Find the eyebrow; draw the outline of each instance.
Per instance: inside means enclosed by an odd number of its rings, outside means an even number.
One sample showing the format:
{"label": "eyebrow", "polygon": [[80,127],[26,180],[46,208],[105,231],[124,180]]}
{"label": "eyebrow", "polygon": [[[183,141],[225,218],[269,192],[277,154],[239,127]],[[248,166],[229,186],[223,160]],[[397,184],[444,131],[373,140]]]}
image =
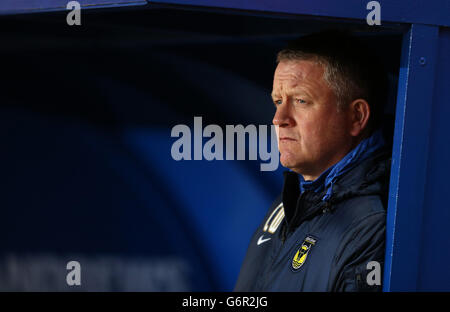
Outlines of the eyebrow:
{"label": "eyebrow", "polygon": [[[312,96],[310,93],[300,86],[298,86],[296,87],[287,89],[285,93],[286,93],[289,95],[291,95],[299,91],[300,91],[306,94],[306,95],[311,97]],[[280,95],[277,91],[273,91],[271,94],[272,99],[277,98],[275,97],[280,97]]]}

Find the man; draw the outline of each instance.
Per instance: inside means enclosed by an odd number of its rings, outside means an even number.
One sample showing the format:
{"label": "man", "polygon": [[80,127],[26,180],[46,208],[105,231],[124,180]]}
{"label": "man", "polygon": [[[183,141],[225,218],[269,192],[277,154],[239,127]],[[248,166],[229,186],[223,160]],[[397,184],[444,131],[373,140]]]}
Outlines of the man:
{"label": "man", "polygon": [[380,129],[384,104],[387,97],[387,78],[381,66],[367,48],[356,39],[343,33],[327,32],[298,38],[278,54],[273,84],[272,98],[276,108],[273,124],[278,127],[278,140],[281,164],[291,170],[284,172],[284,185],[281,193],[272,206],[251,241],[234,291],[362,291],[381,290],[382,273],[384,260],[386,206],[390,164],[390,152]]}

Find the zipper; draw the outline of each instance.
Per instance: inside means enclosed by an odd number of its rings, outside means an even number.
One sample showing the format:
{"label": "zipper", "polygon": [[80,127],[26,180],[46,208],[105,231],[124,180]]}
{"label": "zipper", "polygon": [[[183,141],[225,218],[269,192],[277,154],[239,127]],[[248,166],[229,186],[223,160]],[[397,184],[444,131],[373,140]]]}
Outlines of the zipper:
{"label": "zipper", "polygon": [[[303,210],[301,208],[303,205],[305,194],[309,191],[303,191],[305,192],[301,193],[297,201],[295,213],[291,221],[294,221],[296,218],[299,212],[299,211]],[[286,241],[287,235],[293,230],[291,229],[292,223],[290,225],[286,223],[286,226],[282,228],[283,232],[282,230],[281,237],[282,245],[284,245],[285,239]],[[297,209],[297,207],[300,207],[300,209]]]}
{"label": "zipper", "polygon": [[356,278],[357,288],[361,288],[362,283],[362,279],[361,274],[356,274]]}

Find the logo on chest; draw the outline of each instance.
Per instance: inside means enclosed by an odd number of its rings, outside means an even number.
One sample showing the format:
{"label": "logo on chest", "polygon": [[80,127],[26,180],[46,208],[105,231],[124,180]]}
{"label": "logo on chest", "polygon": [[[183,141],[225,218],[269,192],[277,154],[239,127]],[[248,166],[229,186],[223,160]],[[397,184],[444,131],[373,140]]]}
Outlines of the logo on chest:
{"label": "logo on chest", "polygon": [[275,232],[278,228],[282,221],[285,216],[284,210],[283,203],[280,203],[274,210],[269,217],[265,223],[264,228],[263,226],[263,231],[272,234],[276,233]]}
{"label": "logo on chest", "polygon": [[292,267],[294,270],[298,270],[305,262],[311,249],[316,243],[316,239],[313,238],[309,236],[307,236],[304,240],[302,244],[297,251],[294,256],[292,262]]}

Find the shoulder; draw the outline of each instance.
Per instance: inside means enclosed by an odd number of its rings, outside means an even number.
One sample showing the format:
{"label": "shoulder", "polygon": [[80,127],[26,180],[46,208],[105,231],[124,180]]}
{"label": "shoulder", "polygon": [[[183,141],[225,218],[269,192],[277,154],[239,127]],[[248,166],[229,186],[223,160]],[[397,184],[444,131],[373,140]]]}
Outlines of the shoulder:
{"label": "shoulder", "polygon": [[378,246],[384,244],[385,239],[386,219],[386,212],[378,196],[363,196],[350,199],[342,203],[342,207],[339,208],[337,212],[340,216],[342,223],[345,227],[341,228],[335,255],[334,263],[340,263],[345,262],[349,259],[362,254],[371,249],[371,246]]}
{"label": "shoulder", "polygon": [[346,219],[350,224],[361,220],[373,215],[385,215],[386,211],[381,199],[380,196],[374,195],[367,195],[363,196],[357,196],[346,200],[336,205],[335,213],[339,215],[342,219]]}
{"label": "shoulder", "polygon": [[[386,211],[379,196],[375,195],[371,195],[369,196],[359,196],[348,199],[338,204],[332,211],[332,218],[330,218],[330,223],[332,223],[337,230],[335,233],[339,239],[340,243],[344,244],[353,239],[359,235],[363,235],[360,239],[365,237],[363,234],[365,230],[376,229],[384,229],[386,222]],[[339,251],[342,248],[338,248]]]}
{"label": "shoulder", "polygon": [[271,218],[271,215],[275,214],[278,211],[283,208],[282,194],[279,194],[269,207],[263,220],[266,222],[266,220]]}

